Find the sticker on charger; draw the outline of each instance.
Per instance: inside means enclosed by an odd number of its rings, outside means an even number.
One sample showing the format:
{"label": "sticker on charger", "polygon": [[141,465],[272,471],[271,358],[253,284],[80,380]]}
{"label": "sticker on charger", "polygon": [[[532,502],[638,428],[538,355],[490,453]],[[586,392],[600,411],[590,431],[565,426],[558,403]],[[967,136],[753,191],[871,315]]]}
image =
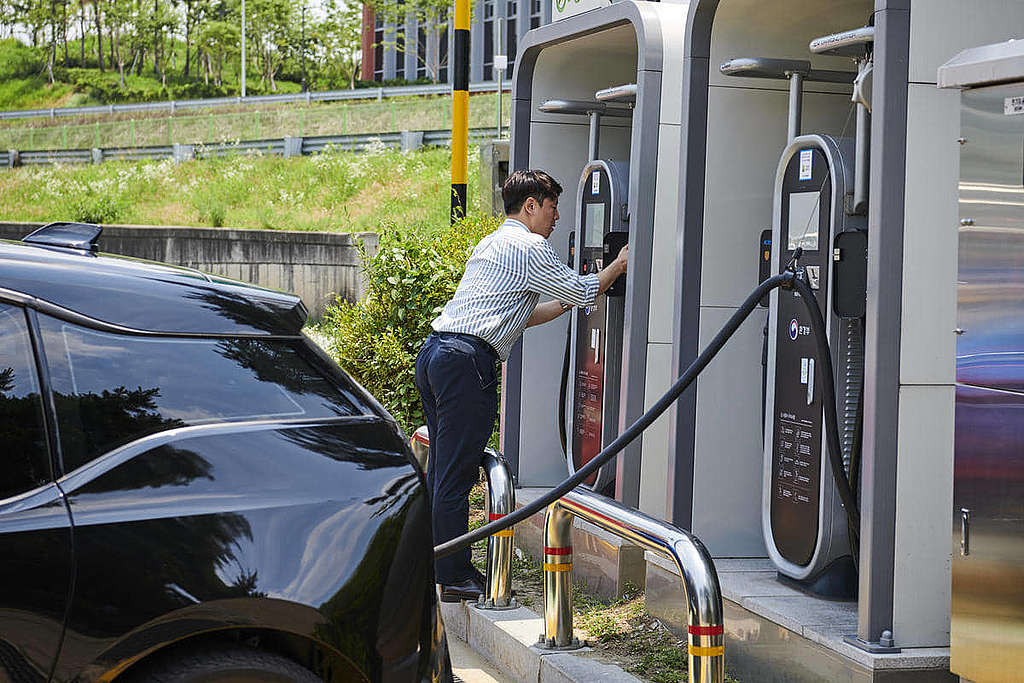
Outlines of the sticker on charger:
{"label": "sticker on charger", "polygon": [[807,397],[806,401],[807,405],[811,405],[814,398],[814,384],[815,370],[814,372],[815,362],[814,358],[808,358],[808,365],[807,390]]}
{"label": "sticker on charger", "polygon": [[593,195],[598,195],[600,191],[600,180],[601,172],[598,170],[593,172],[592,179],[592,186],[591,190]]}
{"label": "sticker on charger", "polygon": [[813,149],[800,150],[799,163],[799,173],[798,180],[803,181],[812,179],[813,163]]}
{"label": "sticker on charger", "polygon": [[1014,96],[1004,98],[1004,115],[1017,115],[1024,114],[1024,96]]}

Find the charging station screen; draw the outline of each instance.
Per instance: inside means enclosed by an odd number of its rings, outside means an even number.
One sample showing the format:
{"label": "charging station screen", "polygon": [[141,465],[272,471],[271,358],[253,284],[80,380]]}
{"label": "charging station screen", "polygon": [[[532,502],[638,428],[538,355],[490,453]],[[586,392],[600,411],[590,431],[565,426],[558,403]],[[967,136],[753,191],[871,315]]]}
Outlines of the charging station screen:
{"label": "charging station screen", "polygon": [[793,250],[801,246],[805,251],[814,251],[818,250],[819,214],[820,192],[793,192],[789,197],[788,249]]}
{"label": "charging station screen", "polygon": [[585,205],[586,209],[586,230],[584,247],[599,247],[603,246],[603,242],[605,218],[605,207],[604,203],[590,203]]}

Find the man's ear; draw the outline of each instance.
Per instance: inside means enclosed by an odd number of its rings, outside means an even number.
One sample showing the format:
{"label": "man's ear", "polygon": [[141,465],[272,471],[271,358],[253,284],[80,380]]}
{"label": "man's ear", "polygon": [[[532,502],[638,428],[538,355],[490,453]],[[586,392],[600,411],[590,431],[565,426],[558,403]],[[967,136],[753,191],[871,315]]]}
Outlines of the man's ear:
{"label": "man's ear", "polygon": [[526,198],[524,202],[523,207],[529,215],[533,215],[537,211],[538,207],[537,202],[535,198],[531,196]]}

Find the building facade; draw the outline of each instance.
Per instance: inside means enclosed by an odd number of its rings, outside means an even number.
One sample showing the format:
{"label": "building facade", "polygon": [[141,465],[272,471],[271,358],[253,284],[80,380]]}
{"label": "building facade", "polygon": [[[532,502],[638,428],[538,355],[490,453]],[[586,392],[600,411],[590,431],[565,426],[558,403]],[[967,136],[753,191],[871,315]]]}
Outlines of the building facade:
{"label": "building facade", "polygon": [[[451,78],[450,57],[453,51],[453,35],[449,10],[436,18],[420,21],[414,12],[407,13],[404,24],[387,21],[376,15],[370,5],[364,5],[363,22],[361,79],[368,81],[414,80],[424,78],[440,83],[449,83]],[[504,20],[504,52],[508,57],[508,67],[502,77],[509,78],[514,67],[517,45],[524,34],[531,29],[551,22],[551,0],[474,0],[471,29],[470,68],[470,82],[486,82],[496,80],[493,58],[498,41],[499,18]]]}

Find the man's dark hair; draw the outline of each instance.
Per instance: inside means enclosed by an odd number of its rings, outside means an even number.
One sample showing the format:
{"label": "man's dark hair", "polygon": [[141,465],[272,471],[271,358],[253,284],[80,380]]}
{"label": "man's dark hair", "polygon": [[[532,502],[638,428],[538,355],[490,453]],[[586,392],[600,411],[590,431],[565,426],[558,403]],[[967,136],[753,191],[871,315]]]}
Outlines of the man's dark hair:
{"label": "man's dark hair", "polygon": [[527,199],[532,197],[538,202],[542,204],[544,199],[550,199],[555,202],[563,191],[561,186],[549,175],[543,171],[537,170],[517,170],[510,174],[502,186],[502,196],[506,215],[518,213]]}

